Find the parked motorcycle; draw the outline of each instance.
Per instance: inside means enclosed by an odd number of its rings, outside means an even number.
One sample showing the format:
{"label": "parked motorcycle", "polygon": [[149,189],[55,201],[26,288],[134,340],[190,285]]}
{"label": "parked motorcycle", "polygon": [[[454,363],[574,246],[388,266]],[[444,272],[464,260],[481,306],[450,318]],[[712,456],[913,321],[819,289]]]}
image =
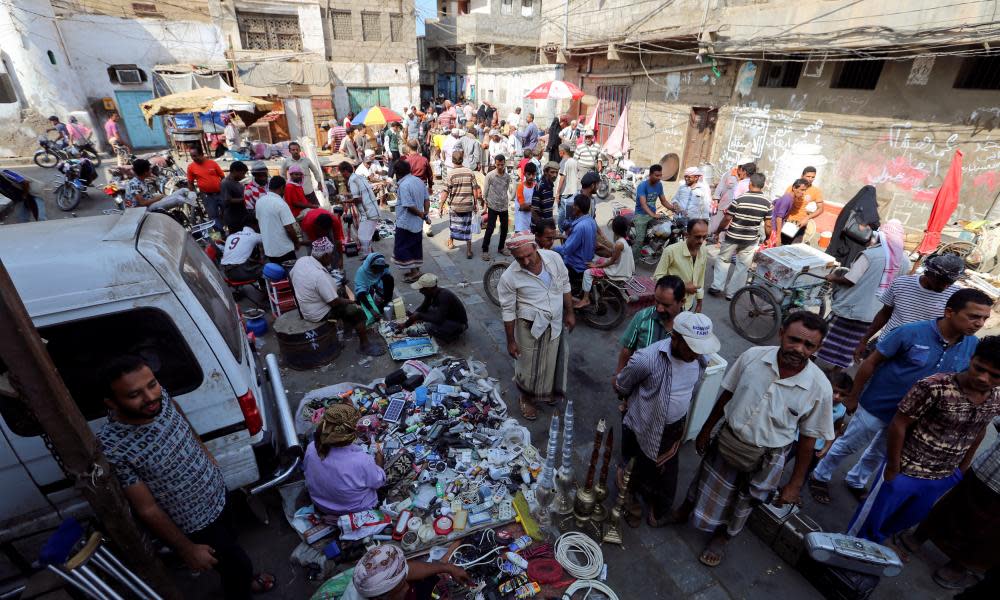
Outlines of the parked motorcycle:
{"label": "parked motorcycle", "polygon": [[76,208],[80,202],[83,195],[87,193],[88,186],[98,177],[96,169],[88,158],[71,159],[60,162],[57,167],[60,174],[57,178],[54,194],[56,202],[60,209],[64,211],[70,211]]}
{"label": "parked motorcycle", "polygon": [[620,192],[631,197],[635,195],[638,184],[644,177],[644,170],[629,159],[625,158],[619,153],[609,159],[603,171],[600,175],[601,179],[595,192],[596,196],[603,201],[613,192]]}

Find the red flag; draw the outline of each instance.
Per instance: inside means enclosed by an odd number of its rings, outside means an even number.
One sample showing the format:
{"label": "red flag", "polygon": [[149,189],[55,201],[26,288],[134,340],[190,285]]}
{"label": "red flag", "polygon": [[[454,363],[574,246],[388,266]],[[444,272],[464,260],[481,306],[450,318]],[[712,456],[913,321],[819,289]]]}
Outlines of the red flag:
{"label": "red flag", "polygon": [[938,190],[926,228],[924,237],[918,249],[918,253],[922,255],[931,254],[940,244],[942,228],[950,220],[951,216],[958,204],[961,185],[963,156],[962,150],[956,150],[954,157],[940,189]]}

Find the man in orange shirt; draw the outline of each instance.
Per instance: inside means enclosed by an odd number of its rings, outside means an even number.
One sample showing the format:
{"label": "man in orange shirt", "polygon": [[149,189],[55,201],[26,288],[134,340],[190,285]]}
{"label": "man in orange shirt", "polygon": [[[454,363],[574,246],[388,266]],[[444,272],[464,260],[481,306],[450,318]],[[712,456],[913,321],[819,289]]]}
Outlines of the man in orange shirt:
{"label": "man in orange shirt", "polygon": [[[821,190],[813,184],[817,171],[815,167],[807,166],[803,170],[801,179],[806,181],[808,185],[804,194],[793,202],[791,209],[784,219],[785,223],[794,223],[798,225],[799,229],[792,238],[791,243],[798,243],[802,242],[808,223],[822,214],[824,210],[824,202]],[[788,187],[786,194],[792,194],[792,186]]]}
{"label": "man in orange shirt", "polygon": [[203,150],[199,146],[189,150],[193,162],[187,167],[187,177],[189,188],[194,190],[197,183],[197,190],[204,194],[204,206],[209,217],[215,221],[215,228],[219,231],[223,231],[222,214],[223,210],[221,194],[221,183],[225,174],[216,162],[205,157]]}

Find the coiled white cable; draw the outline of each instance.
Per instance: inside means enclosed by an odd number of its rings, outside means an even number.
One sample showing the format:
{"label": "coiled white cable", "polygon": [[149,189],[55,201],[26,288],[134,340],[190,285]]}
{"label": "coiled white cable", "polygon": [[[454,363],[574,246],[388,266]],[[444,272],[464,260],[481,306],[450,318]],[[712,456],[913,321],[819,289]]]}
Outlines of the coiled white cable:
{"label": "coiled white cable", "polygon": [[596,590],[602,593],[610,600],[620,600],[616,593],[608,586],[602,582],[597,580],[577,580],[564,591],[562,597],[564,600],[572,598],[574,593],[581,590],[587,590],[587,594],[585,598],[589,595],[591,591]]}
{"label": "coiled white cable", "polygon": [[555,558],[569,575],[577,579],[595,579],[600,573],[603,566],[603,556],[600,546],[587,535],[576,532],[569,532],[560,536],[556,541],[554,549]]}

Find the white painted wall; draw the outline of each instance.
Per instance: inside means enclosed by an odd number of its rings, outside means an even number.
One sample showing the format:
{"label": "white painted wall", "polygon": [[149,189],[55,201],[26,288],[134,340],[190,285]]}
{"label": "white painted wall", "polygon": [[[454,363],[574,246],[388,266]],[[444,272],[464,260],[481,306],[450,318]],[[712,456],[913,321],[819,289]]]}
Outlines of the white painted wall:
{"label": "white painted wall", "polygon": [[[157,64],[193,64],[224,63],[226,45],[220,29],[212,23],[172,21],[149,19],[125,19],[95,15],[73,15],[73,23],[61,25],[63,37],[74,58],[73,66],[85,96],[89,98],[112,97],[115,90],[131,90],[152,89],[152,71]],[[145,71],[150,81],[141,85],[119,85],[111,83],[107,70],[109,64],[135,64]]]}
{"label": "white painted wall", "polygon": [[[501,112],[502,118],[516,107],[522,107],[524,113],[533,112],[536,124],[543,129],[548,126],[552,118],[561,109],[566,109],[565,102],[561,108],[558,102],[550,101],[533,101],[524,99],[525,94],[544,82],[562,78],[560,64],[539,66],[497,69],[488,69],[480,68],[477,76],[474,70],[467,77],[467,85],[477,85],[477,100],[490,99]],[[493,90],[492,99],[489,95],[489,90]],[[505,96],[500,92],[505,90]]]}
{"label": "white painted wall", "polygon": [[320,8],[318,4],[298,6],[299,25],[302,37],[303,50],[306,52],[312,52],[324,57],[326,52],[322,18]]}
{"label": "white painted wall", "polygon": [[[81,108],[85,105],[84,98],[61,43],[54,13],[48,0],[18,0],[15,8],[14,3],[0,3],[0,38],[3,42],[2,51],[6,57],[14,85],[25,107],[31,107],[46,115],[55,113],[63,117],[70,110]],[[52,65],[48,57],[49,50],[53,53],[57,64]]]}

